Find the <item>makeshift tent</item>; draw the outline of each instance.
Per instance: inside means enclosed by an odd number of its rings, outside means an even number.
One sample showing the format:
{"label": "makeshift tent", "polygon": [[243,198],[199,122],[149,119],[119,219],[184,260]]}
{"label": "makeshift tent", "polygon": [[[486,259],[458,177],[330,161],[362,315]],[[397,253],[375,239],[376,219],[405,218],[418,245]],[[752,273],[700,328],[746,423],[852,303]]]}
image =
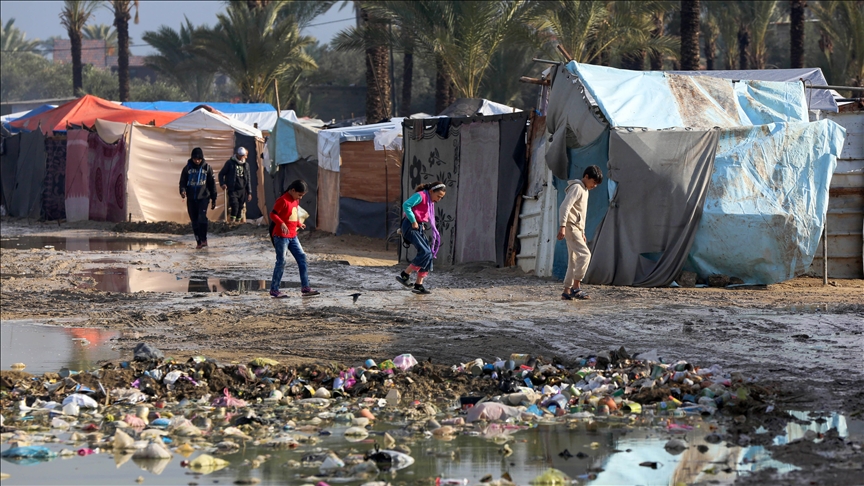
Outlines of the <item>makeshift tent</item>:
{"label": "makeshift tent", "polygon": [[20,112],[0,117],[0,121],[5,128],[12,134],[20,132],[20,129],[12,127],[10,123],[14,121],[20,120],[34,116],[56,108],[58,105],[45,104],[32,110]]}
{"label": "makeshift tent", "polygon": [[293,120],[297,120],[293,110],[283,110],[281,115],[277,114],[276,109],[267,103],[186,102],[162,101],[154,102],[124,102],[123,105],[133,109],[176,112],[190,112],[204,104],[230,117],[253,127],[257,124],[258,130],[272,131],[275,126],[277,119],[281,116]]}
{"label": "makeshift tent", "polygon": [[[179,182],[181,171],[185,166],[194,147],[201,147],[206,160],[216,174],[231,156],[234,148],[234,132],[225,130],[175,130],[139,125],[131,125],[129,137],[127,185],[127,211],[132,214],[133,219],[149,221],[169,221],[181,223],[189,223],[186,206],[179,194]],[[221,221],[224,211],[224,194],[219,192],[216,209],[208,211],[208,219]]]}
{"label": "makeshift tent", "polygon": [[479,98],[460,98],[442,111],[438,116],[451,117],[471,116],[482,115],[495,115],[519,112],[522,110],[485,99]]}
{"label": "makeshift tent", "polygon": [[[809,124],[807,98],[801,83],[719,79],[708,77],[626,71],[603,67],[571,63],[559,69],[552,85],[547,125],[552,137],[545,157],[556,177],[578,178],[586,165],[599,164],[610,180],[607,192],[601,187],[591,193],[586,230],[594,255],[586,277],[587,282],[653,286],[670,284],[679,265],[696,270],[703,279],[718,272],[751,284],[778,282],[802,273],[811,262],[827,205],[827,186],[844,137],[843,129],[826,121],[821,125]],[[697,157],[678,157],[678,173],[656,169],[639,177],[621,172],[661,164],[666,151],[687,146],[675,127],[695,132],[718,130],[717,143],[706,145],[700,161],[710,154],[715,161],[692,246],[682,252],[699,212],[690,207],[704,171],[690,164]],[[662,186],[681,187],[688,170],[691,175],[686,192],[673,192],[658,202],[661,191],[651,192],[650,205],[632,198],[650,184],[645,181],[663,179]],[[557,244],[553,272],[560,277],[566,268],[565,247]],[[665,219],[654,217],[648,225],[638,223],[652,207],[675,208],[661,211]],[[592,234],[592,222],[602,220],[598,235]],[[687,222],[686,226],[672,224],[671,216]],[[555,180],[555,187],[562,188],[563,180]],[[781,220],[785,226],[777,233]],[[618,228],[609,234],[607,228]]]}
{"label": "makeshift tent", "polygon": [[[82,129],[67,131],[67,152],[65,186],[65,201],[66,217],[68,221],[89,220],[90,192],[90,175],[89,146],[88,142],[90,131]],[[121,127],[127,127],[123,123]]]}
{"label": "makeshift tent", "polygon": [[86,126],[92,126],[97,118],[114,121],[128,123],[136,122],[145,124],[153,122],[157,126],[161,126],[181,116],[183,113],[134,110],[112,102],[90,95],[86,95],[81,98],[66,103],[46,112],[9,123],[12,127],[27,130],[34,130],[39,126],[45,135],[50,135],[52,131],[66,131],[68,125]]}
{"label": "makeshift tent", "polygon": [[266,207],[271,210],[276,199],[282,195],[290,183],[298,179],[306,181],[308,187],[308,192],[299,205],[310,215],[305,223],[308,230],[317,228],[318,204],[318,170],[317,139],[318,129],[284,118],[279,118],[267,142],[267,158],[270,162],[269,171],[264,177]]}
{"label": "makeshift tent", "polygon": [[57,220],[66,219],[65,200],[65,181],[66,175],[67,141],[65,137],[45,138],[46,160],[46,173],[43,188],[41,220]]}
{"label": "makeshift tent", "polygon": [[2,204],[8,210],[14,190],[16,177],[18,159],[20,150],[21,137],[18,135],[7,137],[4,136],[0,142],[2,145],[2,150],[0,150],[0,188],[2,188]]}
{"label": "makeshift tent", "polygon": [[[3,191],[6,195],[8,205],[7,210],[12,217],[38,219],[41,215],[41,208],[43,187],[46,171],[46,161],[45,138],[42,132],[38,131],[27,132],[16,135],[19,139],[19,149],[14,171],[11,179],[14,183],[9,192]],[[12,171],[8,168],[3,174],[4,184],[8,173]]]}
{"label": "makeshift tent", "polygon": [[106,143],[96,132],[89,132],[87,140],[88,148],[89,186],[89,207],[88,216],[90,220],[120,222],[126,220],[127,195],[126,190],[127,163],[126,156],[126,142],[125,137],[121,137],[114,143]]}
{"label": "makeshift tent", "polygon": [[[419,120],[404,120],[404,153],[402,173],[402,200],[413,194],[417,185],[441,180],[447,187],[447,196],[436,205],[436,222],[441,238],[441,246],[436,263],[445,264],[490,261],[503,266],[506,262],[506,252],[509,246],[511,227],[517,199],[524,185],[527,174],[525,136],[528,113],[516,113],[505,115],[481,116],[469,118],[442,118]],[[413,255],[413,249],[401,254],[410,259]]]}
{"label": "makeshift tent", "polygon": [[200,129],[223,130],[233,130],[235,134],[235,149],[242,146],[248,150],[247,161],[250,171],[251,184],[253,197],[251,202],[246,204],[246,219],[256,219],[261,218],[263,214],[259,206],[259,200],[264,202],[264,193],[263,178],[264,170],[261,161],[264,140],[261,131],[238,120],[229,117],[221,113],[216,113],[200,108],[177,119],[164,127],[179,130],[195,130]]}
{"label": "makeshift tent", "polygon": [[375,134],[382,130],[398,130],[403,118],[394,118],[390,122],[368,125],[336,128],[319,131],[317,139],[318,149],[318,228],[337,234],[348,233],[380,238],[384,238],[395,230],[399,215],[398,202],[400,191],[400,171],[399,164],[402,159],[401,150],[375,150]]}

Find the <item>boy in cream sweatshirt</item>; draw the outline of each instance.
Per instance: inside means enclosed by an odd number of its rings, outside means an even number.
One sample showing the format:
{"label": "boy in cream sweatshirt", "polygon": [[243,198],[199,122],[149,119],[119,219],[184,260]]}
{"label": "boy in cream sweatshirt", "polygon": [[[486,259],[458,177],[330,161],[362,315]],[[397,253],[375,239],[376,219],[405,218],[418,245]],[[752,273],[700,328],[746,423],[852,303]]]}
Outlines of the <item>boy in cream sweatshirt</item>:
{"label": "boy in cream sweatshirt", "polygon": [[559,230],[557,240],[565,239],[568,249],[568,267],[564,282],[564,291],[561,296],[562,300],[586,299],[590,297],[581,289],[581,281],[584,277],[589,266],[591,255],[584,232],[587,217],[588,191],[598,186],[604,180],[599,166],[593,165],[585,169],[582,179],[569,181],[568,185],[565,191],[566,195],[559,209]]}

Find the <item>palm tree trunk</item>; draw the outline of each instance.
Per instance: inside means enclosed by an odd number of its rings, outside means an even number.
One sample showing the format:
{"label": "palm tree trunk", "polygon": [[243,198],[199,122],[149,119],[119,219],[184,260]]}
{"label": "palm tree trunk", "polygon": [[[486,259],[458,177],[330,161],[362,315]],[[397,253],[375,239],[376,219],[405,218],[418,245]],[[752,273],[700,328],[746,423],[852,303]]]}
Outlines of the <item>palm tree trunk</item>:
{"label": "palm tree trunk", "polygon": [[450,92],[450,86],[451,82],[450,77],[445,68],[443,61],[440,57],[436,56],[436,79],[435,102],[435,115],[439,114],[449,106]]}
{"label": "palm tree trunk", "polygon": [[705,39],[705,45],[706,67],[707,70],[715,70],[716,46],[716,39],[713,33],[709,32]]}
{"label": "palm tree trunk", "polygon": [[128,23],[131,17],[128,11],[115,10],[115,20],[114,24],[117,31],[118,49],[118,65],[119,97],[121,102],[129,101],[130,95],[129,70],[129,42]]}
{"label": "palm tree trunk", "polygon": [[791,13],[790,16],[790,62],[792,68],[804,68],[804,39],[805,35],[804,28],[804,16],[805,0],[790,0]]}
{"label": "palm tree trunk", "polygon": [[750,34],[748,26],[741,26],[738,33],[739,61],[739,69],[744,70],[749,69],[749,54]]}
{"label": "palm tree trunk", "polygon": [[389,118],[391,109],[390,100],[389,57],[387,48],[383,46],[366,48],[366,116],[367,124],[374,123]]}
{"label": "palm tree trunk", "polygon": [[[664,34],[664,26],[663,17],[659,14],[655,14],[653,17],[654,28],[651,32],[651,38],[658,38]],[[660,53],[652,50],[650,54],[650,69],[653,71],[657,71],[662,70],[663,64],[663,58]]]}
{"label": "palm tree trunk", "polygon": [[699,0],[681,0],[681,70],[698,70],[700,62],[699,53],[700,9]]}
{"label": "palm tree trunk", "polygon": [[623,69],[633,70],[640,71],[644,70],[644,64],[645,52],[641,51],[637,53],[623,54],[621,58],[621,64]]}
{"label": "palm tree trunk", "polygon": [[81,96],[83,91],[83,73],[81,55],[82,57],[82,37],[80,31],[76,32],[71,29],[67,32],[70,38],[73,75],[73,96]]}
{"label": "palm tree trunk", "polygon": [[411,113],[412,91],[413,75],[413,52],[409,51],[404,52],[403,65],[403,78],[401,98],[401,111],[404,116],[409,116]]}

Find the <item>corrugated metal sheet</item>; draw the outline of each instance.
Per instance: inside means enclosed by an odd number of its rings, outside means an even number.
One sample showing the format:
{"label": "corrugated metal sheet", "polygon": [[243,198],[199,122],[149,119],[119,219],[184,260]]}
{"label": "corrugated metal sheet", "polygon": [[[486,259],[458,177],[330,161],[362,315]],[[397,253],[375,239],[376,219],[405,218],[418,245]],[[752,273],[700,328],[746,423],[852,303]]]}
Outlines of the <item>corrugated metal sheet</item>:
{"label": "corrugated metal sheet", "polygon": [[[864,111],[852,112],[828,113],[827,117],[845,128],[847,132],[845,143],[830,185],[827,221],[828,241],[828,278],[864,278]],[[808,275],[823,276],[822,243],[820,239],[819,248]]]}

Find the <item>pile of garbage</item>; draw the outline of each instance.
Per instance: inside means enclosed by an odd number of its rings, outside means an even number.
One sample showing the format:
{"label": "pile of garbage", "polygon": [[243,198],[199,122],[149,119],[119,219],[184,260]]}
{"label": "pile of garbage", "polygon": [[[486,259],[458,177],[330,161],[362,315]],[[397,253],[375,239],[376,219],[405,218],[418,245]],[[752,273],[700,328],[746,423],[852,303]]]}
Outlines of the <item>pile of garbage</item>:
{"label": "pile of garbage", "polygon": [[[499,431],[511,431],[538,424],[596,419],[603,416],[686,415],[726,415],[733,418],[758,408],[765,410],[769,392],[735,373],[727,374],[717,365],[702,369],[684,361],[667,363],[653,351],[632,356],[623,348],[590,356],[567,363],[519,354],[486,362],[481,359],[449,366],[418,361],[408,353],[377,363],[371,358],[361,365],[315,364],[288,367],[268,358],[257,358],[246,364],[222,364],[202,356],[180,363],[144,342],[136,347],[133,361],[109,363],[94,371],[67,370],[35,376],[21,371],[0,371],[0,423],[3,441],[12,445],[1,456],[20,462],[41,462],[57,457],[112,452],[118,465],[130,459],[151,471],[161,470],[176,453],[188,458],[197,452],[197,457],[182,464],[203,475],[229,465],[217,456],[234,452],[249,444],[273,450],[309,446],[308,454],[288,467],[318,467],[319,474],[304,479],[317,482],[337,479],[372,480],[382,471],[396,471],[413,465],[408,437],[449,437],[475,430],[478,425],[500,424]],[[338,429],[348,443],[375,438],[375,449],[338,455],[335,451],[314,448],[320,437]],[[374,430],[375,421],[409,424],[393,434]],[[58,431],[71,434],[60,452],[40,444],[57,442]],[[265,454],[250,462],[256,468],[270,458]],[[486,484],[511,484],[506,477]]]}

